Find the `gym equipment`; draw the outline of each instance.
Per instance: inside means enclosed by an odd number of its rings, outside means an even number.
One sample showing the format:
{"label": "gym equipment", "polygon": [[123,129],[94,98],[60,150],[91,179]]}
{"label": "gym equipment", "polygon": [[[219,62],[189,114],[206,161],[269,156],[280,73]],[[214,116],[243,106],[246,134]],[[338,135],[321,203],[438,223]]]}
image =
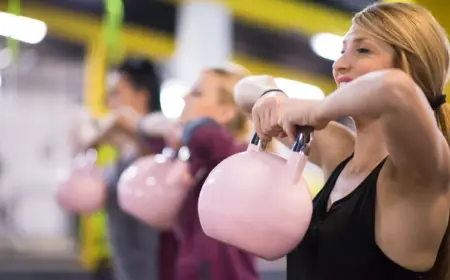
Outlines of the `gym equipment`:
{"label": "gym equipment", "polygon": [[205,233],[210,237],[246,251],[266,260],[275,260],[287,254],[301,241],[308,228],[312,214],[312,198],[305,180],[302,177],[312,139],[312,129],[301,129],[287,160],[275,154],[264,151],[265,145],[255,133],[246,151],[236,154],[226,159],[214,168],[207,178],[200,193],[198,208],[201,225]]}

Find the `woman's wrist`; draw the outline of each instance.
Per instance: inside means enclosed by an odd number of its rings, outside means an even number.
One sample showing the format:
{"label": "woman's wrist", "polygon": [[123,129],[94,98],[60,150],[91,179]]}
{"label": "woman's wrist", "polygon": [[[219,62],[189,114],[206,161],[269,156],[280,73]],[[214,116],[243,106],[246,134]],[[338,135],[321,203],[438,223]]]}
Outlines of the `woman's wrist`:
{"label": "woman's wrist", "polygon": [[313,110],[314,114],[312,115],[313,119],[313,123],[326,123],[335,120],[330,118],[329,109],[327,109],[327,103],[322,100],[318,101],[316,101],[314,105],[313,105],[315,109]]}
{"label": "woman's wrist", "polygon": [[263,97],[272,97],[281,96],[285,96],[287,97],[286,93],[283,90],[275,88],[273,89],[271,89],[267,90],[261,94],[260,98]]}

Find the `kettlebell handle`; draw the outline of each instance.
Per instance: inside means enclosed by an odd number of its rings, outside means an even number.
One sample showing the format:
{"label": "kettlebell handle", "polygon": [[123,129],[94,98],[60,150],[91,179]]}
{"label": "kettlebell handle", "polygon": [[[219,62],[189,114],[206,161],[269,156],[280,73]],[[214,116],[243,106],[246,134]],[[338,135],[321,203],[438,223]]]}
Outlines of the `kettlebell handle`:
{"label": "kettlebell handle", "polygon": [[302,127],[298,127],[298,134],[296,140],[293,145],[291,149],[294,152],[299,152],[305,155],[309,155],[309,153],[311,145],[313,138],[313,134],[314,128],[309,126],[306,126]]}
{"label": "kettlebell handle", "polygon": [[[296,140],[293,145],[291,149],[294,152],[300,152],[308,156],[313,137],[313,131],[314,131],[313,127],[307,126],[303,126],[305,127],[298,127],[297,132],[298,130],[298,134]],[[250,143],[254,145],[258,146],[263,150],[265,150],[267,143],[266,141],[261,141],[261,140],[257,134],[258,133],[254,133]]]}
{"label": "kettlebell handle", "polygon": [[267,146],[267,142],[266,141],[262,141],[259,137],[256,132],[253,135],[250,143],[256,146],[258,146],[263,150],[265,150],[266,146]]}

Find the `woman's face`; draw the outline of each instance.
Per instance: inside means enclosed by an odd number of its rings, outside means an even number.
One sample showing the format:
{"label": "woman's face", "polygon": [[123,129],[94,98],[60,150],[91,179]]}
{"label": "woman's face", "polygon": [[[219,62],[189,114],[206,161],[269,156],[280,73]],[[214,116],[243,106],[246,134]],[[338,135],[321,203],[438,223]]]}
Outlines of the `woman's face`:
{"label": "woman's face", "polygon": [[128,78],[124,75],[120,74],[111,89],[108,96],[108,108],[112,110],[116,110],[123,107],[130,107],[138,112],[140,110],[143,104],[147,104],[146,95],[140,91],[135,89],[130,82]]}
{"label": "woman's face", "polygon": [[395,51],[389,44],[372,36],[356,25],[353,25],[345,36],[342,51],[342,56],[333,63],[333,76],[338,87],[347,83],[363,75],[374,71],[392,68],[393,66]]}
{"label": "woman's face", "polygon": [[233,118],[236,113],[236,107],[230,104],[220,102],[220,96],[223,84],[223,77],[211,71],[205,71],[197,82],[193,89],[185,97],[185,106],[180,118],[182,122],[193,120],[202,117],[208,117],[213,119],[220,124],[226,124]]}

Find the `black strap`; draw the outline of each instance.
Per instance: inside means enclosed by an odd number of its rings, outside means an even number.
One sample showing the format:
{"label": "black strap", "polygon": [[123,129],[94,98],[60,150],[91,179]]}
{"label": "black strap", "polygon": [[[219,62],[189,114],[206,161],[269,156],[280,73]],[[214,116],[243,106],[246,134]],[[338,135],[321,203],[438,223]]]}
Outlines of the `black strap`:
{"label": "black strap", "polygon": [[439,108],[444,104],[446,103],[446,95],[444,94],[443,94],[436,96],[432,96],[427,98],[430,105],[433,110],[437,110]]}
{"label": "black strap", "polygon": [[261,96],[261,97],[269,93],[273,92],[277,92],[284,93],[284,91],[280,89],[268,89],[270,90],[266,90]]}

